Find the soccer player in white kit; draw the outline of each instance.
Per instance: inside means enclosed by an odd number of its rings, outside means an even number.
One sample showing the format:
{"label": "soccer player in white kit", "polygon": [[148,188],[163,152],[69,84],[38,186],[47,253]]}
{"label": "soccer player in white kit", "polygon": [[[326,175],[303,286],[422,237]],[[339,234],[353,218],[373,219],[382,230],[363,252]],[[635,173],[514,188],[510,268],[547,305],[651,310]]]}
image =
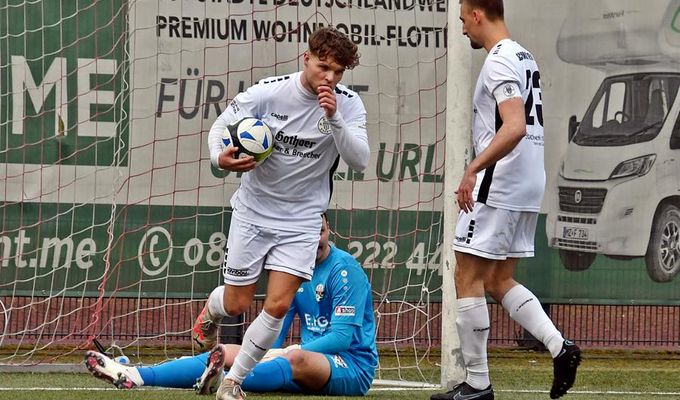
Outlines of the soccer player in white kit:
{"label": "soccer player in white kit", "polygon": [[[192,330],[192,338],[203,349],[210,350],[216,344],[218,324],[223,317],[239,315],[250,307],[256,288],[256,284],[263,268],[269,271],[267,293],[263,309],[245,332],[241,348],[231,369],[222,382],[217,394],[217,399],[243,399],[241,383],[276,340],[286,313],[301,283],[312,278],[321,228],[321,216],[328,206],[332,190],[333,174],[341,157],[352,170],[363,171],[367,166],[370,154],[366,128],[366,111],[358,95],[339,83],[345,70],[359,65],[357,47],[342,33],[331,27],[321,27],[309,37],[309,48],[303,55],[304,67],[302,71],[288,75],[263,79],[235,97],[211,128],[208,139],[211,162],[217,168],[243,173],[240,186],[231,199],[232,214],[223,269],[225,285],[217,288],[210,295]],[[221,137],[226,127],[244,117],[255,117],[264,121],[272,130],[274,137],[274,151],[266,161],[257,167],[253,157],[235,158],[236,148],[222,148]]]}
{"label": "soccer player in white kit", "polygon": [[457,201],[461,210],[455,232],[454,247],[457,264],[455,280],[458,302],[458,316],[456,322],[466,369],[466,380],[447,393],[433,395],[430,399],[494,400],[494,394],[489,378],[486,348],[490,324],[485,292],[504,307],[511,317],[545,345],[553,357],[554,376],[550,397],[554,399],[562,397],[573,384],[580,359],[580,350],[574,343],[564,339],[544,311],[535,295],[512,278],[519,258],[533,256],[535,228],[545,187],[543,118],[539,70],[532,54],[510,38],[504,19],[503,0],[460,0],[460,14],[464,35],[469,37],[473,49],[483,48],[489,53],[479,75],[473,98],[473,143],[476,156],[467,167],[457,191]]}

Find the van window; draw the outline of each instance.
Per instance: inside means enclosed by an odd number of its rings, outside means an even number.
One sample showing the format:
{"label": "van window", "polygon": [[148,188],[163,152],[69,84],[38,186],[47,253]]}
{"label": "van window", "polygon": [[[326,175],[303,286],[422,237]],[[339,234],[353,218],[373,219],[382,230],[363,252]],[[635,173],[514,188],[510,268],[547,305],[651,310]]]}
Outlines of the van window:
{"label": "van window", "polygon": [[574,140],[577,144],[589,146],[602,146],[623,145],[651,140],[658,134],[671,106],[675,100],[680,82],[680,75],[670,74],[632,74],[612,77],[604,80],[584,116]]}
{"label": "van window", "polygon": [[609,121],[613,121],[622,122],[623,116],[622,110],[624,109],[624,100],[626,85],[622,82],[613,82],[609,89],[597,104],[593,115],[592,124],[592,128],[601,128]]}
{"label": "van window", "polygon": [[676,115],[675,122],[671,135],[670,142],[670,148],[674,150],[679,149],[680,149],[680,119]]}

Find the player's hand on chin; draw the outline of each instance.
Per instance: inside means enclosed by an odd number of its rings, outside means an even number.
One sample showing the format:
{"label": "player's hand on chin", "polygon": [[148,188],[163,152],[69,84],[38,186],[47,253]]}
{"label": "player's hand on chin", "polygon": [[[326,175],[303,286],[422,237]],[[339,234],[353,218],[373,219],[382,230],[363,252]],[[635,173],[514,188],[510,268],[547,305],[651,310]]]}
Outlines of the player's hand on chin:
{"label": "player's hand on chin", "polygon": [[239,148],[232,146],[225,148],[219,156],[219,160],[218,160],[220,168],[235,172],[246,172],[251,170],[255,168],[256,164],[254,157],[250,156],[245,157],[241,158],[235,158],[234,156],[238,149]]}
{"label": "player's hand on chin", "polygon": [[317,97],[319,104],[325,111],[326,117],[330,118],[333,117],[337,109],[336,97],[333,90],[330,86],[322,85],[317,88]]}

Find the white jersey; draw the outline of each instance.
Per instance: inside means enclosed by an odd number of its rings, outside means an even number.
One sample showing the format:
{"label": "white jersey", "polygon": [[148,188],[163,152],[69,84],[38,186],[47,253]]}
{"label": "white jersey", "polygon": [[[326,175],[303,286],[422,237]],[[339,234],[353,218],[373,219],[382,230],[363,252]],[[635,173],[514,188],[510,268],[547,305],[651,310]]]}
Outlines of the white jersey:
{"label": "white jersey", "polygon": [[513,83],[519,87],[525,105],[526,135],[512,151],[494,164],[479,172],[473,194],[475,201],[480,202],[492,207],[511,210],[539,212],[543,196],[545,184],[544,157],[544,137],[540,75],[534,57],[518,43],[509,39],[504,39],[494,46],[489,53],[479,75],[473,99],[473,142],[475,154],[479,154],[487,148],[502,124],[494,92],[500,86],[506,84],[504,88],[512,98]]}
{"label": "white jersey", "polygon": [[244,92],[238,94],[212,126],[208,141],[213,165],[217,166],[217,159],[222,150],[221,137],[226,126],[244,117],[255,117],[261,119],[271,128],[274,139],[274,151],[266,161],[241,177],[241,184],[231,199],[231,205],[238,219],[257,225],[287,231],[318,232],[321,228],[321,215],[328,207],[332,191],[334,170],[338,167],[339,155],[354,169],[363,169],[367,165],[369,154],[366,126],[366,111],[358,95],[341,84],[336,86],[337,112],[331,119],[326,119],[324,109],[320,107],[316,95],[303,87],[300,79],[301,72],[288,75],[263,79]]}

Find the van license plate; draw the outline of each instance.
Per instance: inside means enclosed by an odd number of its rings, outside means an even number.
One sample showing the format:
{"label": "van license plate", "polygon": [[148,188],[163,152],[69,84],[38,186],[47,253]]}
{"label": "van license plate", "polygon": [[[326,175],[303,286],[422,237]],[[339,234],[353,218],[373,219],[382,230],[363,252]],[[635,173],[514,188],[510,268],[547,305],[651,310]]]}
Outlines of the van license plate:
{"label": "van license plate", "polygon": [[588,240],[588,230],[584,228],[568,227],[563,227],[563,238],[567,239]]}

